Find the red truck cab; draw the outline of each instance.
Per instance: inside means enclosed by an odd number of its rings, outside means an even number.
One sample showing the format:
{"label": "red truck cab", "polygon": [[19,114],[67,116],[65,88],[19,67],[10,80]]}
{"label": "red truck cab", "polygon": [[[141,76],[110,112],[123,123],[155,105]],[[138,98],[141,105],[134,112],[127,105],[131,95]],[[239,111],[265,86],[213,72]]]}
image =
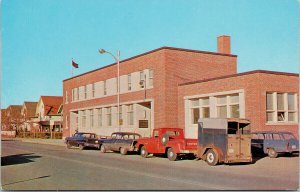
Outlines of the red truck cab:
{"label": "red truck cab", "polygon": [[182,128],[155,128],[152,133],[152,137],[148,138],[142,138],[138,139],[136,144],[135,146],[140,153],[141,156],[146,158],[147,157],[149,153],[156,154],[166,154],[169,160],[174,161],[177,159],[178,155],[187,154],[196,154],[197,152],[197,139],[187,139],[184,137],[184,133]]}

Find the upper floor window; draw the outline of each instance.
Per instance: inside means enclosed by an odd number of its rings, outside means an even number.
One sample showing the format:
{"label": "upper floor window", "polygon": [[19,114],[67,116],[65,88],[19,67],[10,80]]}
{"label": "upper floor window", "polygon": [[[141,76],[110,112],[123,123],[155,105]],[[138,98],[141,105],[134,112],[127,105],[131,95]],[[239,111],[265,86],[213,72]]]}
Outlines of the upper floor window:
{"label": "upper floor window", "polygon": [[112,119],[111,108],[107,108],[107,114],[106,112],[107,118],[107,124],[108,126],[112,126]]}
{"label": "upper floor window", "polygon": [[66,91],[65,94],[66,101],[64,102],[68,103],[68,91]]}
{"label": "upper floor window", "polygon": [[132,87],[131,80],[131,74],[128,74],[127,78],[128,86],[128,90],[130,91]]}
{"label": "upper floor window", "polygon": [[94,99],[95,95],[95,83],[93,83],[92,86],[92,96]]}
{"label": "upper floor window", "polygon": [[276,122],[274,123],[281,122],[297,122],[297,114],[298,110],[297,101],[297,95],[294,93],[283,93],[273,92],[269,92],[267,93],[266,94],[266,121],[269,122]]}
{"label": "upper floor window", "polygon": [[149,72],[149,85],[150,87],[153,86],[153,70],[150,69]]}
{"label": "upper floor window", "polygon": [[76,88],[76,100],[79,100],[79,88]]}
{"label": "upper floor window", "polygon": [[103,88],[104,93],[102,94],[107,95],[107,88],[106,81],[104,81]]}
{"label": "upper floor window", "polygon": [[144,88],[145,86],[145,76],[144,71],[140,71],[140,83],[139,81],[140,85],[140,88]]}
{"label": "upper floor window", "polygon": [[87,99],[87,86],[85,84],[84,89],[84,99]]}
{"label": "upper floor window", "polygon": [[72,101],[75,101],[75,89],[73,87],[72,92]]}

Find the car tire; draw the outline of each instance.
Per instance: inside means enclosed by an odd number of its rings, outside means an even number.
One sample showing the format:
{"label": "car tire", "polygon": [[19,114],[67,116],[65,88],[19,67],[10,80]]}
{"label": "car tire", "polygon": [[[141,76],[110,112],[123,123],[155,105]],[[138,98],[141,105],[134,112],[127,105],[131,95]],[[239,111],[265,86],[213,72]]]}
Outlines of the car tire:
{"label": "car tire", "polygon": [[72,145],[68,142],[67,143],[67,149],[71,149]]}
{"label": "car tire", "polygon": [[169,141],[169,135],[167,134],[163,134],[161,140],[162,145],[165,146]]}
{"label": "car tire", "polygon": [[273,148],[269,148],[271,149],[268,149],[268,156],[271,158],[277,158],[278,154]]}
{"label": "car tire", "polygon": [[127,153],[127,149],[122,147],[120,148],[120,152],[122,155],[126,155]]}
{"label": "car tire", "polygon": [[215,150],[210,149],[206,154],[206,161],[208,165],[213,166],[217,165],[218,161],[218,155],[213,151]]}
{"label": "car tire", "polygon": [[148,156],[148,152],[145,147],[146,146],[142,146],[140,151],[140,155],[145,158]]}
{"label": "car tire", "polygon": [[82,150],[84,149],[84,145],[83,144],[79,144],[79,149]]}
{"label": "car tire", "polygon": [[177,159],[177,155],[172,148],[169,148],[167,151],[167,156],[170,161],[175,161]]}
{"label": "car tire", "polygon": [[106,151],[106,149],[104,145],[101,145],[100,148],[100,152],[105,153]]}

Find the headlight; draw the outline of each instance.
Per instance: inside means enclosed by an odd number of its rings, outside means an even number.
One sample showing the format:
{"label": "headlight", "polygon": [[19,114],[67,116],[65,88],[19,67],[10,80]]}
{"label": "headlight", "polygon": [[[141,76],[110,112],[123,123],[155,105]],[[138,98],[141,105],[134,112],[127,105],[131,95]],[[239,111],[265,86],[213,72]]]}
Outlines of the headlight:
{"label": "headlight", "polygon": [[98,141],[95,141],[95,143],[98,143]]}

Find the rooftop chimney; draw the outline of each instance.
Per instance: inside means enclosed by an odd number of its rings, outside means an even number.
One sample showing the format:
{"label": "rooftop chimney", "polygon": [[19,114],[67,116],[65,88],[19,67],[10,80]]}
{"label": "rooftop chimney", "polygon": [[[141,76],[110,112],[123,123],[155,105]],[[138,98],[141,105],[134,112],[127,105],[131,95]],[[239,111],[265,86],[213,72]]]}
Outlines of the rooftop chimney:
{"label": "rooftop chimney", "polygon": [[231,54],[230,47],[230,36],[222,35],[223,36],[219,36],[217,40],[218,46],[217,44],[218,48],[218,53],[229,54]]}

